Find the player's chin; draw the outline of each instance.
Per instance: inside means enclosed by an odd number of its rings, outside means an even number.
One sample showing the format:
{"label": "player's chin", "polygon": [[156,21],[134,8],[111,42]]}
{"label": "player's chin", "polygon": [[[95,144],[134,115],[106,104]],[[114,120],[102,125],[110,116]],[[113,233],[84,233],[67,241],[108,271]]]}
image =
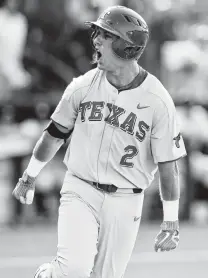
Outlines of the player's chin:
{"label": "player's chin", "polygon": [[98,60],[97,65],[98,69],[102,70],[106,70],[105,66],[104,65],[104,64],[99,61]]}
{"label": "player's chin", "polygon": [[105,66],[102,60],[104,60],[100,58],[102,57],[99,58],[97,53],[96,51],[93,55],[92,62],[90,63],[95,64],[97,64],[97,67],[102,70],[105,70]]}

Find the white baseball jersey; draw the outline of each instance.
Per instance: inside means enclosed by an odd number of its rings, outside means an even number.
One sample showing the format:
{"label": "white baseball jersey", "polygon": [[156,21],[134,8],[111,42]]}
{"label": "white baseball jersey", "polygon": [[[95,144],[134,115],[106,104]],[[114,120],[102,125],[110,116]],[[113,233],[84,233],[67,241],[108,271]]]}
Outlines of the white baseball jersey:
{"label": "white baseball jersey", "polygon": [[96,68],[88,72],[84,75],[74,79],[66,89],[57,107],[51,117],[52,120],[73,131],[70,143],[65,156],[64,161],[69,171],[74,175],[85,180],[109,184],[113,184],[120,188],[132,188],[137,187],[145,189],[149,186],[153,179],[157,168],[157,163],[176,160],[186,155],[186,152],[177,121],[175,106],[169,94],[157,78],[149,73],[141,85],[135,88],[118,92],[116,88],[109,83],[106,77],[106,72]]}

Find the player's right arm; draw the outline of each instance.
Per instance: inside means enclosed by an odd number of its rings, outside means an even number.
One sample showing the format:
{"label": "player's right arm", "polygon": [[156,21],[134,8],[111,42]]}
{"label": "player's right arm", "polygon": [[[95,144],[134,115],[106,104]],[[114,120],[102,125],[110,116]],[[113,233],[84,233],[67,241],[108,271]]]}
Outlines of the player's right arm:
{"label": "player's right arm", "polygon": [[50,129],[54,129],[53,133],[47,129],[43,133],[37,142],[34,148],[32,156],[30,160],[27,168],[24,172],[22,178],[20,178],[13,192],[13,194],[21,203],[26,204],[31,204],[33,200],[35,188],[35,180],[38,175],[44,166],[53,158],[64,142],[64,138],[58,138],[61,137],[65,137],[65,140],[70,135],[70,131],[67,129],[62,127],[54,122],[49,122]]}
{"label": "player's right arm", "polygon": [[36,178],[40,172],[48,162],[52,159],[68,137],[71,135],[78,112],[81,99],[81,94],[77,88],[77,82],[73,81],[66,89],[59,103],[51,117],[51,120],[47,127],[43,132],[41,136],[37,142],[33,150],[32,155],[27,168],[20,179],[12,193],[14,197],[24,204],[31,204],[33,200],[35,188],[35,182]]}

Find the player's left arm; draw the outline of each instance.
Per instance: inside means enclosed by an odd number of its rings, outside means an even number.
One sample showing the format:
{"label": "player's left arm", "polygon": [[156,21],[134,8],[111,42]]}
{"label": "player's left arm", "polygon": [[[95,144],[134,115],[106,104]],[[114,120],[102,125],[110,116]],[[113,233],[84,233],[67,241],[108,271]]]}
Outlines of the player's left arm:
{"label": "player's left arm", "polygon": [[153,120],[153,125],[151,137],[151,148],[154,160],[158,166],[160,177],[160,183],[159,187],[160,191],[160,195],[163,207],[163,221],[161,225],[161,229],[155,240],[155,251],[169,251],[174,249],[178,246],[179,238],[179,221],[178,217],[179,207],[179,198],[180,194],[179,173],[177,162],[177,160],[186,155],[185,145],[180,131],[180,125],[178,121],[175,106],[171,98],[164,94],[164,98],[160,101],[157,102],[157,106]]}
{"label": "player's left arm", "polygon": [[178,168],[177,161],[166,162],[158,163],[158,167],[160,176],[160,183],[159,187],[161,200],[163,205],[163,222],[161,226],[161,230],[157,236],[155,240],[155,252],[162,251],[168,251],[172,250],[176,248],[179,242],[179,223],[178,219],[179,203],[180,192],[179,179],[179,172]]}

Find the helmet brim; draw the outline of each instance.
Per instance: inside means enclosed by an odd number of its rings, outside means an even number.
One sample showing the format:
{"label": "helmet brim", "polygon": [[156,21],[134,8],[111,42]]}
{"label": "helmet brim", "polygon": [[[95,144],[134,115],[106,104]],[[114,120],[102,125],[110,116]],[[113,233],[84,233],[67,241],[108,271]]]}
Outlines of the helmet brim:
{"label": "helmet brim", "polygon": [[101,28],[119,37],[121,37],[121,34],[118,32],[113,28],[104,22],[99,21],[93,22],[95,21],[86,21],[85,24],[87,26],[90,28],[92,28],[94,26],[100,27]]}

